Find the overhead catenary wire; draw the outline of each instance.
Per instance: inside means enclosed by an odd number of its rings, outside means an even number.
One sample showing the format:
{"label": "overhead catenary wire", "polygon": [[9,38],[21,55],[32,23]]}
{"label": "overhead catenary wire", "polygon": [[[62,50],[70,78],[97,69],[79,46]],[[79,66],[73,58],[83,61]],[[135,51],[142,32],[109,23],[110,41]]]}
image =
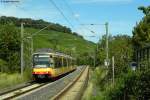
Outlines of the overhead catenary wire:
{"label": "overhead catenary wire", "polygon": [[74,14],[74,12],[70,6],[66,1],[67,0],[63,0],[66,6],[69,10],[74,17],[75,12]]}
{"label": "overhead catenary wire", "polygon": [[83,24],[79,19],[74,17],[75,15],[75,14],[72,8],[67,2],[66,0],[62,0],[64,1],[64,3],[71,13],[73,17],[78,23],[78,24],[84,26],[82,28],[87,30],[91,32],[92,33],[96,34],[96,33],[92,31],[92,30],[85,26],[90,25],[90,26],[93,25],[102,25],[103,26],[105,24]]}
{"label": "overhead catenary wire", "polygon": [[[31,35],[31,37],[35,36],[36,35],[50,26],[52,25],[50,24],[32,24],[26,23],[28,24],[24,23],[26,25],[47,25],[45,27],[36,32]],[[17,7],[26,12],[27,13],[26,9],[20,7],[16,5],[16,7]],[[36,18],[35,15],[34,17]]]}
{"label": "overhead catenary wire", "polygon": [[[79,25],[82,25],[81,21],[77,18],[75,18],[75,14],[72,8],[67,2],[66,0],[62,0],[64,1],[64,3],[69,10],[73,17]],[[84,25],[82,26],[84,27],[80,27],[84,30],[85,29],[91,32],[92,30],[88,28]]]}
{"label": "overhead catenary wire", "polygon": [[55,7],[60,13],[64,18],[69,25],[70,23],[70,25],[73,29],[74,27],[72,24],[64,14],[56,4],[53,0],[49,0]]}

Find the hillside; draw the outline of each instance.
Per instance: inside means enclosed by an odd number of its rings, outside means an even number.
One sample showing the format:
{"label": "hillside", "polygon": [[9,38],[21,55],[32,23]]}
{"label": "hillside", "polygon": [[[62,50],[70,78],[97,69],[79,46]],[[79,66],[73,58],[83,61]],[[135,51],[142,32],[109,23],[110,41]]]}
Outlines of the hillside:
{"label": "hillside", "polygon": [[83,38],[82,36],[75,32],[71,32],[73,31],[69,28],[65,26],[61,25],[57,23],[53,23],[45,21],[42,19],[36,20],[29,18],[18,18],[10,16],[9,17],[7,16],[1,16],[0,19],[0,23],[1,25],[8,24],[12,24],[12,22],[15,26],[20,27],[21,23],[24,23],[24,26],[30,28],[41,29],[45,27],[48,27],[44,30],[48,30],[51,31],[51,30],[59,32],[67,33],[72,34],[76,36],[82,37]]}
{"label": "hillside", "polygon": [[[95,45],[95,44],[84,39],[80,37],[76,36],[72,34],[66,33],[55,31],[54,31],[45,30],[41,32],[33,37],[34,51],[40,48],[53,48],[51,49],[62,51],[66,53],[70,54],[70,53],[74,55],[75,53],[76,55],[77,56],[78,56],[85,53],[85,52],[89,52],[90,53],[94,51]],[[25,28],[25,33],[28,33],[29,36],[34,33],[38,31],[40,29],[29,28]]]}
{"label": "hillside", "polygon": [[[20,31],[20,27],[21,23],[24,23],[25,33],[24,31],[25,38],[28,37],[32,36],[30,35],[32,34],[47,26],[48,26],[47,28],[35,36],[33,37],[34,51],[38,49],[39,48],[52,48],[52,49],[61,51],[70,54],[74,54],[72,55],[78,56],[88,52],[90,53],[94,51],[95,44],[84,39],[82,36],[75,32],[71,32],[73,31],[69,28],[65,26],[61,25],[57,23],[53,23],[42,20],[43,19],[36,20],[28,18],[19,18],[13,17],[1,16],[0,19],[0,25],[11,24],[15,25]],[[25,40],[27,40],[26,38]]]}
{"label": "hillside", "polygon": [[[95,44],[89,41],[85,40],[82,36],[75,32],[71,32],[73,31],[69,28],[65,26],[61,25],[57,23],[53,23],[42,20],[43,19],[36,20],[28,18],[21,18],[11,17],[1,16],[0,19],[0,32],[1,30],[0,36],[1,34],[0,41],[0,52],[1,50],[0,59],[2,59],[7,65],[6,61],[8,61],[9,60],[13,62],[14,61],[9,59],[14,59],[14,57],[16,57],[15,62],[17,62],[14,68],[18,68],[16,67],[20,66],[20,40],[21,42],[20,33],[20,29],[21,23],[24,23],[24,57],[26,64],[24,65],[28,66],[31,62],[31,39],[30,39],[26,37],[31,37],[31,35],[37,32],[45,27],[47,27],[46,29],[37,34],[33,36],[33,44],[34,52],[39,49],[44,48],[50,48],[56,51],[59,51],[69,55],[71,55],[76,58],[77,58],[77,63],[80,64],[93,63],[93,62],[94,61],[89,59],[93,59],[94,51],[94,50],[96,46]],[[86,60],[90,60],[91,62],[90,62]],[[8,65],[10,63],[9,61]]]}

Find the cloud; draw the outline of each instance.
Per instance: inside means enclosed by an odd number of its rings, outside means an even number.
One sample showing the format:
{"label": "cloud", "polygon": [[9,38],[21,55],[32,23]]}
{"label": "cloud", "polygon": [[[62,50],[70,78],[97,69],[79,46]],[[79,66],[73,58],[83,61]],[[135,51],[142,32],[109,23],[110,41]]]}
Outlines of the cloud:
{"label": "cloud", "polygon": [[124,3],[122,2],[126,3],[130,3],[134,0],[72,0],[73,3],[118,3],[116,2]]}
{"label": "cloud", "polygon": [[74,17],[78,19],[80,16],[80,14],[76,14],[78,13],[74,14]]}

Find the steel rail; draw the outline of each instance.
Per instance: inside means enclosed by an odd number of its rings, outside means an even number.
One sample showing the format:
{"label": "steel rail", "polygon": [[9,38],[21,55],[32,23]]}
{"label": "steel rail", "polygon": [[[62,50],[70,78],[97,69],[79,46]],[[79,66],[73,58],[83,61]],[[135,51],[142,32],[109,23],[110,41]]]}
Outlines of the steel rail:
{"label": "steel rail", "polygon": [[0,99],[5,100],[11,99],[18,96],[22,95],[30,91],[34,90],[47,84],[49,83],[43,83],[39,84],[35,83],[33,84],[29,84],[31,85],[26,86],[16,89],[10,91],[2,94],[1,96],[0,94]]}
{"label": "steel rail", "polygon": [[35,84],[35,81],[31,81],[23,83],[17,85],[13,87],[4,88],[3,91],[1,88],[0,91],[0,96],[6,94],[17,90],[20,89],[24,88],[31,85]]}
{"label": "steel rail", "polygon": [[80,74],[71,82],[61,91],[49,100],[59,100],[61,97],[62,96],[71,88],[72,88],[73,85],[76,84],[76,83],[80,78],[83,74],[86,69],[86,66],[84,69],[80,69],[82,70]]}
{"label": "steel rail", "polygon": [[[0,100],[6,100],[11,99],[20,98],[24,97],[23,98],[27,96],[27,97],[29,100],[31,99],[30,96],[34,96],[36,93],[36,95],[40,92],[38,91],[43,91],[44,89],[45,93],[47,90],[45,91],[45,87],[46,89],[51,86],[55,86],[57,84],[61,82],[53,81],[55,82],[49,82],[42,84],[37,85],[36,83],[31,85],[28,85],[27,87],[15,89],[16,91],[11,90],[10,92],[6,92],[6,94],[3,93],[3,95],[0,95]],[[86,68],[87,67],[81,67],[83,68],[79,68],[77,72],[80,72],[76,75],[78,76],[75,76],[71,82],[68,83],[73,85],[74,82],[78,80]],[[50,96],[47,98],[48,97],[44,97],[48,99],[49,97],[50,98],[55,96],[58,92],[56,93],[50,97]],[[69,88],[68,85],[66,86],[62,87],[62,89],[60,90],[61,92],[63,88],[64,91],[64,87],[66,88],[67,87]],[[65,76],[63,80],[63,77],[62,80],[57,80],[59,81],[63,81],[65,78]],[[42,100],[42,98],[41,98],[37,98],[35,99]],[[66,76],[67,81],[71,80],[69,78],[68,80]],[[70,74],[72,78],[72,76],[74,74]],[[52,93],[50,92],[49,92],[47,93]],[[30,94],[31,92],[32,94]],[[62,83],[63,85],[63,82]],[[27,91],[24,91],[25,90]],[[32,92],[33,90],[33,93]],[[6,95],[7,94],[9,95]]]}

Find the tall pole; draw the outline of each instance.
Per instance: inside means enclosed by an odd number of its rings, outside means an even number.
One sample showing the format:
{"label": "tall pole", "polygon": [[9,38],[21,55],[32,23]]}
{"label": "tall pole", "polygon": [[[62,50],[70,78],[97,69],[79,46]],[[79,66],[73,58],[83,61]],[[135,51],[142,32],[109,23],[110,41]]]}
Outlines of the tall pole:
{"label": "tall pole", "polygon": [[113,78],[113,86],[114,84],[114,75],[115,77],[114,70],[114,55],[112,58],[112,66]]}
{"label": "tall pole", "polygon": [[106,66],[108,69],[108,62],[109,64],[108,59],[109,61],[108,56],[109,58],[108,52],[108,48],[109,50],[108,45],[108,22],[105,23],[106,33],[106,62],[107,62]]}
{"label": "tall pole", "polygon": [[94,67],[96,67],[97,56],[98,50],[98,42],[96,45],[96,49],[94,53]]}
{"label": "tall pole", "polygon": [[31,66],[33,66],[33,60],[32,62],[33,56],[33,50],[34,52],[33,47],[33,37],[30,37],[31,43],[31,50],[30,48],[31,52],[31,58],[30,56],[31,60]]}
{"label": "tall pole", "polygon": [[21,23],[21,76],[23,76],[23,72],[24,64],[24,57],[23,59],[24,52],[23,47],[24,49],[23,39],[24,35],[23,37],[24,30],[23,23]]}
{"label": "tall pole", "polygon": [[94,57],[94,68],[96,65],[96,55],[95,53],[93,59]]}
{"label": "tall pole", "polygon": [[[33,37],[31,37],[31,56],[33,55],[34,48],[33,47]],[[31,57],[31,58],[32,58],[32,57]]]}
{"label": "tall pole", "polygon": [[33,66],[33,61],[32,63],[33,56],[32,58],[33,54],[33,37],[31,36],[32,37],[27,37],[30,41],[30,60],[31,64],[30,62],[31,66]]}

